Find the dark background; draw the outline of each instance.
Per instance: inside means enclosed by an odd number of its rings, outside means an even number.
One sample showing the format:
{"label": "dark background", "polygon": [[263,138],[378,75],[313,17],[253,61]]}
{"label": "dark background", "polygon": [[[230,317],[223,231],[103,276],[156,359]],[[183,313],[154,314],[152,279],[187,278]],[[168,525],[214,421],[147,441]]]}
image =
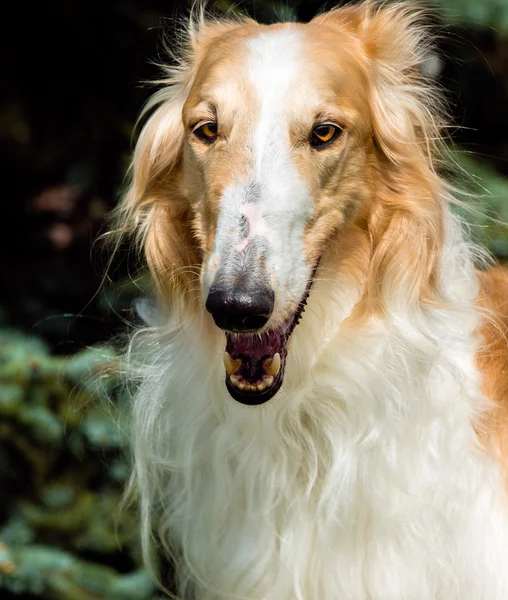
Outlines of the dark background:
{"label": "dark background", "polygon": [[[176,20],[187,13],[188,1],[148,0],[56,0],[39,6],[10,2],[0,20],[0,187],[3,199],[0,226],[0,482],[0,592],[1,598],[96,600],[104,599],[143,600],[152,596],[154,590],[145,574],[137,570],[139,555],[132,517],[117,510],[127,471],[124,453],[129,440],[115,432],[115,423],[122,420],[125,398],[115,391],[120,369],[112,351],[91,349],[120,332],[131,317],[130,301],[142,291],[130,282],[138,267],[126,256],[120,256],[111,271],[113,281],[101,286],[108,258],[96,238],[107,229],[106,216],[119,197],[132,146],[133,128],[140,109],[154,89],[142,82],[156,78],[162,30],[170,41]],[[497,213],[508,222],[508,12],[508,0],[441,0],[435,4],[446,13],[440,18],[437,79],[447,92],[455,127],[451,132],[458,147],[457,160],[488,189],[479,203],[486,214]],[[318,0],[289,0],[283,3],[258,0],[237,5],[264,22],[276,20],[278,15],[308,20],[324,5]],[[508,256],[506,230],[476,216],[478,237],[501,258]],[[104,411],[101,397],[116,397],[114,407]],[[228,0],[220,0],[215,7],[219,14],[231,7]],[[95,373],[94,385],[81,389],[90,372]],[[114,519],[119,513],[121,522],[117,542]]]}

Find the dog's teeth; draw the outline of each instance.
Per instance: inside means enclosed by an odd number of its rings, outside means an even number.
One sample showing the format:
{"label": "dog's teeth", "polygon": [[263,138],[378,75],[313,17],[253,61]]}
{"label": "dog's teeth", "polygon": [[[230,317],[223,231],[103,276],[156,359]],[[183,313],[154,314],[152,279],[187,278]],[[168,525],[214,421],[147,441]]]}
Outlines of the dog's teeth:
{"label": "dog's teeth", "polygon": [[232,375],[238,370],[242,363],[241,359],[233,359],[227,351],[223,354],[223,360],[225,369],[228,375]]}
{"label": "dog's teeth", "polygon": [[268,373],[274,377],[278,374],[280,369],[281,363],[281,358],[279,353],[275,353],[272,359],[268,364],[267,362],[267,369]]}
{"label": "dog's teeth", "polygon": [[229,378],[229,382],[236,388],[242,391],[249,392],[261,392],[265,390],[273,384],[275,378],[279,372],[281,367],[281,358],[280,353],[275,353],[272,358],[268,358],[264,361],[263,365],[266,373],[261,380],[254,383],[245,380],[238,372],[242,364],[241,359],[233,359],[228,352],[224,352],[223,358],[226,371]]}
{"label": "dog's teeth", "polygon": [[265,375],[263,378],[263,383],[266,384],[266,387],[270,387],[273,383],[274,377],[270,375]]}

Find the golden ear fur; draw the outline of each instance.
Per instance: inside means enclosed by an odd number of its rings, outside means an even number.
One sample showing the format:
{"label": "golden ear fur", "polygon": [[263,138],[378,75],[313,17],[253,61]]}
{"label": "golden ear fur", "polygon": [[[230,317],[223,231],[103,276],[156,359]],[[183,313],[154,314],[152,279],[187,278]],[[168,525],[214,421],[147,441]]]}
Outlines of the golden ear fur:
{"label": "golden ear fur", "polygon": [[364,54],[360,59],[369,87],[370,109],[374,142],[377,149],[379,171],[376,178],[376,200],[369,222],[369,234],[372,248],[366,300],[370,309],[383,309],[398,289],[409,304],[435,299],[438,295],[436,276],[437,261],[443,242],[442,222],[446,194],[443,182],[435,172],[442,145],[443,109],[435,83],[422,76],[423,67],[430,56],[432,37],[427,21],[427,13],[412,2],[396,3],[367,2],[338,9],[318,17],[319,22],[354,35],[362,41]]}
{"label": "golden ear fur", "polygon": [[376,142],[387,156],[393,161],[403,165],[408,159],[410,154],[419,147],[428,152],[432,151],[442,125],[442,104],[434,83],[422,76],[422,69],[431,56],[433,39],[428,23],[427,12],[419,7],[417,2],[380,3],[369,0],[358,5],[348,6],[334,10],[318,17],[317,21],[353,34],[363,42],[365,66],[370,84],[371,102],[371,111]]}

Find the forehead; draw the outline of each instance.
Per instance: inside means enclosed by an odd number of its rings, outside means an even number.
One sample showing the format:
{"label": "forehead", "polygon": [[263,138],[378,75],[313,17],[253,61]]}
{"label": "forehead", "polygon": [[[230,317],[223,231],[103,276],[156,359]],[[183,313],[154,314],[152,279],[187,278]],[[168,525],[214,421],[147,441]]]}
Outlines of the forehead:
{"label": "forehead", "polygon": [[[239,27],[221,36],[209,44],[198,66],[194,84],[188,100],[190,106],[203,102],[246,105],[251,101],[262,100],[265,105],[268,99],[286,101],[287,109],[322,103],[340,103],[344,109],[353,108],[359,104],[364,88],[361,84],[361,72],[358,59],[361,52],[359,41],[347,33],[341,33],[320,25],[310,23],[306,24],[252,25]],[[291,100],[287,103],[287,94],[292,92]]]}

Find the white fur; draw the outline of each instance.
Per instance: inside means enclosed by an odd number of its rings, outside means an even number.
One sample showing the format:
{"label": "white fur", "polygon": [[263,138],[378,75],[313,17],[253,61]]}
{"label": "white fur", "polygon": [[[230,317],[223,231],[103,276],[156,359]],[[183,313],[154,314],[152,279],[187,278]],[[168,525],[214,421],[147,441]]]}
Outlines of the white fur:
{"label": "white fur", "polygon": [[411,308],[395,297],[388,317],[376,319],[361,327],[343,323],[358,298],[355,283],[339,272],[328,279],[325,255],[302,322],[295,330],[290,343],[285,381],[278,395],[261,407],[246,407],[232,400],[225,388],[222,358],[224,335],[210,325],[206,316],[192,320],[176,307],[170,326],[141,332],[136,338],[143,355],[140,387],[136,394],[133,427],[137,485],[140,492],[145,546],[149,547],[152,517],[163,545],[176,556],[181,582],[180,597],[199,600],[499,600],[508,599],[508,526],[502,477],[497,463],[479,448],[473,426],[474,415],[486,408],[474,359],[479,341],[474,333],[480,319],[474,307],[477,285],[469,249],[452,216],[447,217],[447,238],[440,266],[442,292],[450,304],[441,308]]}

